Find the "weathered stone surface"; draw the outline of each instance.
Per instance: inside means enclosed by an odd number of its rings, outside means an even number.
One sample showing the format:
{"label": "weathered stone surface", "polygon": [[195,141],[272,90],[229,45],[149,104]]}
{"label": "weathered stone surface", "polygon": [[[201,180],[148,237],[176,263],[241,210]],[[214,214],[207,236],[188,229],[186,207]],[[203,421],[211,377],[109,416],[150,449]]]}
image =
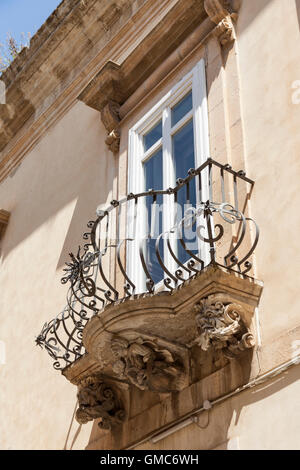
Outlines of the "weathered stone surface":
{"label": "weathered stone surface", "polygon": [[223,46],[231,42],[235,39],[235,35],[232,20],[236,21],[239,8],[240,8],[240,2],[231,0],[204,0],[204,7],[209,17],[217,26],[215,30],[215,35],[219,40],[221,45]]}
{"label": "weathered stone surface", "polygon": [[253,347],[255,344],[254,336],[245,325],[242,319],[244,314],[243,309],[239,304],[229,302],[225,295],[221,293],[211,295],[203,299],[198,303],[194,307],[196,314],[196,322],[200,336],[194,341],[200,346],[202,350],[206,351],[211,348],[221,349],[227,357],[231,358],[236,356],[240,352]]}
{"label": "weathered stone surface", "polygon": [[10,216],[10,214],[8,211],[1,209],[0,210],[0,239],[1,239],[8,224]]}
{"label": "weathered stone surface", "polygon": [[182,386],[182,381],[184,381],[184,368],[174,353],[167,349],[159,346],[155,341],[139,338],[132,341],[128,341],[122,337],[114,336],[111,342],[111,348],[113,356],[113,362],[112,367],[114,374],[121,380],[127,380],[141,390],[150,390],[162,393],[179,390]]}
{"label": "weathered stone surface", "polygon": [[125,417],[125,412],[119,402],[117,395],[111,386],[100,376],[91,376],[86,379],[83,379],[79,385],[77,397],[79,406],[76,412],[76,419],[80,424],[84,424],[91,420],[100,419],[98,426],[102,429],[111,429],[113,426],[121,424]]}
{"label": "weathered stone surface", "polygon": [[137,296],[109,306],[89,321],[83,332],[83,340],[87,354],[62,372],[66,378],[76,384],[96,371],[107,377],[118,388],[122,385],[130,385],[130,396],[133,392],[132,387],[146,393],[170,393],[183,390],[196,380],[200,380],[214,371],[224,367],[231,358],[239,359],[239,353],[254,346],[255,327],[251,321],[262,291],[262,283],[216,266],[210,266],[193,279],[183,284],[171,294],[167,292]]}
{"label": "weathered stone surface", "polygon": [[[73,0],[58,8],[33,38],[29,49],[24,48],[19,56],[1,76],[7,87],[7,103],[21,110],[5,137],[0,142],[0,152],[7,144],[30,120],[35,121],[68,90],[68,94],[78,90],[75,96],[100,111],[110,99],[122,104],[137,88],[206,17],[202,1],[199,6],[198,0],[178,0],[171,5],[165,2],[160,7],[163,13],[151,2],[143,0],[117,0],[113,3],[106,1],[98,2],[94,0],[85,1]],[[118,148],[119,133],[115,130],[108,138],[109,148],[115,152]],[[148,31],[144,26],[149,15],[153,8],[157,17],[155,27]],[[116,48],[118,41],[128,43],[119,65],[118,58],[120,47]],[[17,102],[15,95],[16,88],[23,99]],[[0,176],[2,166],[7,166],[5,159],[0,165]],[[83,34],[79,28],[85,26]]]}
{"label": "weathered stone surface", "polygon": [[114,153],[118,152],[119,148],[120,140],[120,129],[119,125],[120,121],[119,114],[120,105],[115,101],[110,100],[103,108],[101,111],[101,118],[104,125],[108,133],[108,136],[105,142],[111,151]]}

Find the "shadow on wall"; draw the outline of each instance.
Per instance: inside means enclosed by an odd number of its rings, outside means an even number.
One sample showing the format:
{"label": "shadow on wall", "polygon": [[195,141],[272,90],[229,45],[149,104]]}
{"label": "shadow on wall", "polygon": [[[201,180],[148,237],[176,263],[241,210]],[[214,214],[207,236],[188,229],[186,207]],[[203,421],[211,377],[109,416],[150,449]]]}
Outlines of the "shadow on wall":
{"label": "shadow on wall", "polygon": [[[270,3],[275,0],[241,0],[241,6],[239,14],[237,28],[238,34],[242,34],[245,29],[250,26],[253,22],[259,15]],[[280,0],[284,3],[285,3],[285,0]],[[295,1],[298,2],[298,0]]]}
{"label": "shadow on wall", "polygon": [[[231,398],[213,406],[211,410],[203,412],[199,415],[198,424],[193,424],[168,437],[156,444],[148,442],[136,447],[135,450],[168,450],[174,448],[180,450],[226,450],[231,448],[234,435],[239,437],[235,444],[238,448],[232,447],[236,450],[242,450],[246,445],[238,441],[251,442],[251,450],[265,450],[272,439],[275,430],[274,444],[280,438],[283,450],[287,445],[287,441],[280,434],[281,430],[278,426],[280,412],[271,400],[277,393],[284,393],[292,384],[296,384],[299,380],[300,374],[300,367],[295,366],[287,372],[252,389],[242,392]],[[253,412],[247,410],[247,416],[241,413],[243,409],[248,409],[253,404]],[[264,412],[258,411],[254,404],[264,406]],[[282,413],[289,412],[282,409]]]}
{"label": "shadow on wall", "polygon": [[[295,366],[260,385],[246,390],[213,406],[209,411],[204,411],[199,414],[198,424],[192,424],[177,431],[156,443],[150,441],[151,434],[147,430],[147,424],[156,418],[156,422],[160,421],[162,407],[151,407],[143,413],[137,416],[137,421],[133,418],[130,424],[125,422],[123,426],[111,432],[98,429],[97,420],[94,421],[89,443],[86,449],[93,450],[103,450],[126,449],[132,442],[130,434],[135,428],[139,429],[141,442],[135,439],[134,450],[207,450],[221,449],[225,450],[230,448],[232,437],[237,436],[255,444],[255,449],[263,449],[271,439],[271,434],[276,423],[279,411],[274,414],[274,403],[270,401],[272,397],[286,390],[292,385],[299,381],[300,373],[300,366]],[[65,449],[77,448],[76,443],[80,435],[84,430],[82,426],[77,423],[73,416],[71,424],[72,430],[66,440]],[[254,405],[252,414],[247,411],[248,421],[245,421],[245,413],[241,422],[243,408],[247,409],[252,405]],[[262,406],[266,409],[263,420],[259,410],[255,409],[255,404]],[[229,373],[222,376],[226,386],[228,380],[232,380]],[[175,394],[169,399],[175,403],[179,401],[179,395]],[[266,437],[265,444],[261,439],[262,433]],[[162,402],[162,397],[157,396],[157,403]],[[245,364],[241,361],[240,365],[242,372]],[[247,374],[244,374],[244,383],[248,383],[245,379]],[[204,399],[211,398],[207,394]],[[204,398],[198,396],[198,400]],[[233,444],[239,446],[239,442]],[[283,447],[286,445],[283,440]],[[160,416],[156,416],[159,412]]]}
{"label": "shadow on wall", "polygon": [[299,28],[300,30],[300,0],[295,0],[296,4],[296,8],[298,17]]}
{"label": "shadow on wall", "polygon": [[[274,404],[267,401],[272,399],[272,396],[284,391],[291,385],[299,381],[300,367],[295,366],[287,372],[283,373],[279,376],[269,380],[262,384],[238,394],[234,397],[217,405],[212,408],[209,424],[205,431],[199,430],[199,434],[200,442],[206,439],[205,432],[210,436],[209,429],[211,429],[212,440],[210,447],[199,447],[203,449],[213,449],[225,444],[226,450],[232,435],[237,435],[241,438],[245,437],[245,442],[247,442],[247,436],[253,444],[253,437],[257,435],[257,441],[254,448],[252,443],[251,448],[259,450],[263,450],[267,444],[271,439],[271,434],[277,419],[279,423],[278,412],[274,413]],[[249,417],[249,422],[247,423],[244,416],[241,422],[242,410],[265,401],[264,407],[266,411],[263,418],[253,406],[253,412],[247,412]],[[265,442],[259,441],[263,432],[266,438]],[[255,429],[253,426],[253,419],[250,414],[255,418]],[[228,436],[228,429],[230,428],[230,436]],[[282,449],[286,445],[282,439],[283,445]],[[239,449],[243,451],[243,444]]]}
{"label": "shadow on wall", "polygon": [[[10,222],[1,244],[2,262],[6,259],[10,252],[41,228],[50,234],[43,242],[37,238],[38,248],[51,250],[51,242],[58,261],[57,270],[68,260],[70,251],[76,252],[79,244],[83,244],[82,236],[86,229],[87,222],[95,217],[96,208],[100,204],[105,204],[110,195],[113,185],[115,168],[113,162],[113,157],[105,145],[103,136],[106,135],[101,123],[98,112],[91,109],[79,101],[74,107],[51,128],[25,158],[15,172],[2,183],[3,203],[11,213]],[[67,214],[64,220],[63,213]],[[27,248],[24,244],[25,253]]]}
{"label": "shadow on wall", "polygon": [[[97,421],[94,422],[87,450],[125,449],[133,445],[135,450],[167,450],[171,449],[186,450],[208,449],[221,442],[226,441],[229,427],[232,421],[233,410],[227,410],[220,420],[211,424],[211,419],[206,412],[199,415],[199,422],[197,427],[192,426],[192,435],[186,429],[154,444],[150,441],[151,436],[167,423],[174,423],[183,416],[182,410],[194,411],[201,408],[205,400],[213,400],[248,382],[250,375],[253,355],[253,351],[249,350],[240,356],[238,360],[228,361],[220,350],[205,352],[196,347],[191,349],[191,385],[184,391],[166,396],[144,391],[140,391],[131,386],[130,401],[125,405],[126,413],[129,419],[123,426],[114,428],[111,433],[103,432],[97,425]],[[199,440],[199,433],[194,431],[198,428],[204,430]],[[169,418],[166,422],[165,418],[166,414]],[[142,440],[146,442],[139,445]]]}

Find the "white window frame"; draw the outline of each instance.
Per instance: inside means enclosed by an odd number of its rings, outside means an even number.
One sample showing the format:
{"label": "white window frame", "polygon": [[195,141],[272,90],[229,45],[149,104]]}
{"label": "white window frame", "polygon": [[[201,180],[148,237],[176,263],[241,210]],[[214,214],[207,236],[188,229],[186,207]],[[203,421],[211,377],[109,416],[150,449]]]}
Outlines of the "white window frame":
{"label": "white window frame", "polygon": [[[163,151],[163,189],[175,186],[172,153],[172,136],[193,117],[195,167],[202,165],[209,157],[209,136],[205,65],[204,59],[201,59],[188,74],[183,77],[172,89],[129,130],[128,163],[128,193],[139,193],[144,191],[145,185],[143,163],[162,146]],[[135,281],[137,292],[141,292],[145,289],[144,284],[144,274],[140,261],[136,262],[139,255],[138,242],[129,242],[127,256],[127,269],[130,279]],[[171,108],[187,95],[192,89],[193,108],[171,129]],[[145,152],[143,146],[143,136],[162,118],[162,137],[149,149]],[[172,211],[163,211],[163,225],[171,226]],[[165,260],[171,268],[172,260]]]}

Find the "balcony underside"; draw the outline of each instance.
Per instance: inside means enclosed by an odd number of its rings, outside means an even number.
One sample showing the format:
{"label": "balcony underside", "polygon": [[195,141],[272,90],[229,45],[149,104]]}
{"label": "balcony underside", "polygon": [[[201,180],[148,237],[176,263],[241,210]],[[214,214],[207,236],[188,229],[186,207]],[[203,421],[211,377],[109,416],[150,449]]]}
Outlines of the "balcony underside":
{"label": "balcony underside", "polygon": [[[174,188],[157,191],[150,190],[140,194],[131,194],[119,201],[112,201],[109,209],[98,211],[98,219],[88,223],[89,230],[83,237],[86,241],[83,254],[72,255],[62,282],[70,284],[66,308],[53,320],[45,326],[35,342],[47,350],[54,361],[54,368],[59,369],[70,382],[78,386],[78,407],[76,418],[82,424],[97,418],[101,428],[112,429],[130,418],[132,401],[137,393],[160,395],[183,391],[206,376],[239,359],[250,365],[256,334],[253,318],[262,290],[262,284],[247,274],[252,270],[251,258],[258,241],[258,226],[245,212],[254,183],[242,171],[236,172],[228,165],[222,165],[210,159],[196,170],[191,169],[186,179],[178,179]],[[155,235],[153,228],[159,219],[156,213],[157,201],[161,195],[168,204],[163,206],[163,211],[170,211],[186,195],[187,208],[179,219],[174,211],[173,225]],[[163,275],[159,284],[155,283],[152,269],[153,259]],[[196,249],[189,248],[186,235],[193,228],[196,241]],[[134,270],[128,268],[125,260],[131,258],[134,262]],[[191,187],[195,192],[193,202],[191,196]],[[153,240],[152,245],[147,247],[147,240]]]}

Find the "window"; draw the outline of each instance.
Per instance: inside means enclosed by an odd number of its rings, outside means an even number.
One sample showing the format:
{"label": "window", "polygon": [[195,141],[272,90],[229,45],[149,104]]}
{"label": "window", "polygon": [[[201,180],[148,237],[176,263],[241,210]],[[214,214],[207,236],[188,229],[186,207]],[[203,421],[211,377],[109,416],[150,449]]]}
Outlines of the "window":
{"label": "window", "polygon": [[[129,132],[129,179],[128,184],[129,192],[138,193],[152,189],[156,190],[174,187],[177,179],[186,177],[189,169],[198,167],[205,162],[209,155],[207,107],[204,63],[202,59],[187,76],[186,76],[157,103]],[[178,191],[177,206],[172,202],[172,198],[159,195],[156,202],[157,206],[162,208],[157,218],[156,233],[161,233],[171,229],[175,221],[180,217],[179,212],[184,213],[186,201],[186,195]],[[157,260],[155,253],[156,237],[147,238],[146,227],[150,225],[151,207],[151,201],[148,197],[144,219],[144,223],[137,227],[140,239],[144,238],[147,264],[153,280],[157,284],[163,279],[164,273]],[[128,244],[128,271],[137,284],[139,290],[144,290],[145,279],[136,261],[139,256],[138,241],[133,241]],[[183,264],[188,261],[188,256],[178,241],[173,241],[173,251]],[[164,246],[163,238],[160,242],[160,252],[164,260],[164,264],[171,268],[174,261]],[[196,184],[194,179],[190,188],[190,205],[195,207],[198,201]],[[194,234],[185,232],[184,236],[193,242],[193,250],[197,251],[201,250]]]}

